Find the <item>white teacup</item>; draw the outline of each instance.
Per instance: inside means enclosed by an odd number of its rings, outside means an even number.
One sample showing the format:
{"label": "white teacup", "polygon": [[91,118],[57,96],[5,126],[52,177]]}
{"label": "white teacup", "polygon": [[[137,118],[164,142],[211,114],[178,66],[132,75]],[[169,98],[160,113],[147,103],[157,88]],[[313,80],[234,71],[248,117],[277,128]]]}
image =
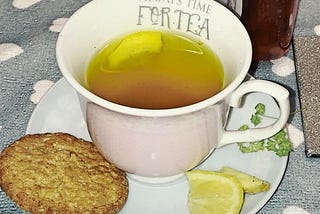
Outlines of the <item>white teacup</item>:
{"label": "white teacup", "polygon": [[[94,0],[78,10],[68,21],[59,36],[57,44],[57,60],[63,75],[78,93],[83,113],[86,119],[90,135],[102,154],[110,161],[133,177],[147,181],[153,178],[175,178],[199,164],[216,148],[232,143],[260,140],[272,136],[284,127],[289,115],[289,93],[285,88],[269,81],[257,80],[252,80],[242,83],[248,72],[251,62],[252,49],[249,37],[244,27],[235,15],[222,5],[212,0],[183,0],[161,1],[135,0]],[[133,108],[113,103],[96,96],[85,88],[85,72],[88,64],[93,54],[111,40],[124,34],[147,29],[170,31],[185,35],[201,41],[214,50],[221,60],[224,67],[225,77],[224,89],[214,96],[198,103],[178,108],[159,110],[152,110]],[[280,108],[280,118],[273,124],[265,128],[242,131],[226,131],[224,127],[228,116],[229,107],[239,107],[241,99],[244,95],[251,92],[264,92],[274,97]]]}

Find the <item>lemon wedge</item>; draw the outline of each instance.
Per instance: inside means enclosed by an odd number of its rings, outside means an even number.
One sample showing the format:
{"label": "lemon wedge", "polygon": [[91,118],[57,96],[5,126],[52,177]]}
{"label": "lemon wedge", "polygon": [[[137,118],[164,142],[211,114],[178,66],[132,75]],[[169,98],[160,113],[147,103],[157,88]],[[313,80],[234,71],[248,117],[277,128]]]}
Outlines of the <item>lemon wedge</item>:
{"label": "lemon wedge", "polygon": [[221,172],[236,177],[240,182],[245,192],[246,193],[250,194],[254,194],[267,191],[270,189],[270,183],[257,177],[253,176],[238,170],[228,167],[221,167],[223,168],[219,171]]}
{"label": "lemon wedge", "polygon": [[110,55],[108,60],[110,69],[118,69],[124,66],[129,63],[130,65],[133,64],[137,65],[142,63],[146,61],[150,57],[160,52],[162,47],[162,36],[161,32],[151,31],[140,31],[142,32],[137,32],[129,35],[122,39],[120,43]]}
{"label": "lemon wedge", "polygon": [[188,198],[188,206],[191,214],[238,214],[242,208],[244,197],[244,192],[240,182],[234,177],[223,173],[211,171],[201,170],[193,170],[186,173],[190,188]]}

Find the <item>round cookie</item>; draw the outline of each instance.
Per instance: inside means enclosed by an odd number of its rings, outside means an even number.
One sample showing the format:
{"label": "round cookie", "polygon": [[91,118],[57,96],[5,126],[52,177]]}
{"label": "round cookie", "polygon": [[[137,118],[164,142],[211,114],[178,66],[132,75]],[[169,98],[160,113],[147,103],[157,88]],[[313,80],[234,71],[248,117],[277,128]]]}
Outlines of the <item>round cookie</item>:
{"label": "round cookie", "polygon": [[128,182],[124,172],[105,160],[101,155],[93,144],[64,133],[47,133],[45,134],[37,134],[27,135],[16,141],[8,147],[4,149],[0,155],[0,186],[7,194],[12,199],[22,208],[33,213],[106,213],[111,214],[119,212],[126,202],[128,195]]}

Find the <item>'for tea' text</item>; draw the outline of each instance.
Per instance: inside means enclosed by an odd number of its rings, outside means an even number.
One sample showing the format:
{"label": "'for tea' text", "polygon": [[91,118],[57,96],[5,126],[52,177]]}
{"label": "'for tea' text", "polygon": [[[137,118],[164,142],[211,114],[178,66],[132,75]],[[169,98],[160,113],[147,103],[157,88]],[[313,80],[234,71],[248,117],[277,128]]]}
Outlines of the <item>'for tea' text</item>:
{"label": "'for tea' text", "polygon": [[164,27],[171,29],[176,28],[174,29],[184,30],[198,36],[203,37],[209,40],[209,19],[205,17],[198,15],[200,14],[191,13],[177,9],[172,11],[172,9],[168,7],[146,6],[139,6],[139,12],[137,25],[142,25],[147,24],[156,25]]}

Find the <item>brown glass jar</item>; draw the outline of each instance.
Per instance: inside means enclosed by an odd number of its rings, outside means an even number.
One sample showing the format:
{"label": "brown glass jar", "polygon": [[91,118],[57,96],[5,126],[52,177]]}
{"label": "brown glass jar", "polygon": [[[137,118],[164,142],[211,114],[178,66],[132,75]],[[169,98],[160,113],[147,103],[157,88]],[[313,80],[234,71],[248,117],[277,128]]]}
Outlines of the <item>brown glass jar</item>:
{"label": "brown glass jar", "polygon": [[253,47],[253,60],[268,60],[280,58],[282,56],[287,52],[291,41],[297,14],[299,0],[243,0],[242,9],[241,20],[245,26],[251,38]]}

